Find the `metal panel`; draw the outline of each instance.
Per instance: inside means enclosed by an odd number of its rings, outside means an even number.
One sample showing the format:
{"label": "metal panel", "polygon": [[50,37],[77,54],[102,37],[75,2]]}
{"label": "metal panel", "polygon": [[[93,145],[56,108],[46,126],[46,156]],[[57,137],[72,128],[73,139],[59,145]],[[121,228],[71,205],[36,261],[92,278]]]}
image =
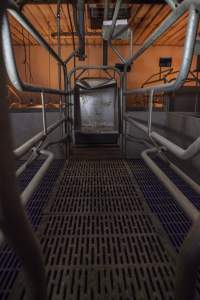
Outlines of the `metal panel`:
{"label": "metal panel", "polygon": [[[79,88],[79,96],[76,100],[77,108],[79,108],[78,115],[74,118],[77,119],[77,124],[76,129],[82,132],[95,133],[100,133],[114,131],[117,129],[117,115],[118,111],[117,102],[118,104],[117,97],[116,84],[113,84],[113,81],[102,79],[88,79],[87,82],[90,89],[85,91],[83,88]],[[99,86],[104,83],[105,89],[100,88],[98,89],[94,88],[95,86]],[[83,81],[80,83],[77,84],[83,86]],[[107,81],[108,87],[105,86]]]}

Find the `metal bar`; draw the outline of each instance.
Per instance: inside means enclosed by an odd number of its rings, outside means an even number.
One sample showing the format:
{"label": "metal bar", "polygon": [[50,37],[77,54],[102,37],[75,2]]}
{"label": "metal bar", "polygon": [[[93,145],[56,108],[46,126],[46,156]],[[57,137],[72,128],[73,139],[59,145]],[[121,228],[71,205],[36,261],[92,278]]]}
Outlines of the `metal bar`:
{"label": "metal bar", "polygon": [[180,71],[176,79],[176,81],[171,83],[154,86],[143,88],[136,89],[125,91],[126,96],[127,95],[132,94],[138,94],[147,93],[151,91],[153,88],[155,93],[163,92],[167,92],[174,91],[178,89],[182,86],[184,82],[187,78],[189,73],[192,61],[194,48],[198,29],[199,19],[199,14],[195,7],[192,4],[190,7],[190,11],[186,37],[182,62]]}
{"label": "metal bar", "polygon": [[178,5],[179,5],[177,1],[175,0],[165,0],[165,1],[173,10],[177,9]]}
{"label": "metal bar", "polygon": [[162,72],[156,73],[152,75],[143,83],[141,87],[143,88],[146,84],[155,83],[155,82],[163,80],[163,78],[159,79],[155,81],[149,81],[156,76],[160,75],[164,73],[168,73],[167,74],[166,76],[165,74],[164,78],[168,76],[167,75],[171,74],[173,73],[172,70],[173,72],[173,68],[169,68],[171,69],[160,71]]}
{"label": "metal bar", "polygon": [[50,53],[60,64],[64,65],[64,63],[60,57],[50,46],[47,42],[41,35],[34,27],[29,21],[22,13],[18,8],[16,4],[12,1],[9,1],[10,4],[8,8],[9,13],[28,31],[38,43]]}
{"label": "metal bar", "polygon": [[82,66],[78,66],[72,69],[68,74],[68,81],[70,81],[71,76],[79,70],[84,70],[82,71],[91,70],[112,70],[118,73],[119,76],[122,81],[122,75],[118,69],[112,66],[94,65],[84,65]]}
{"label": "metal bar", "polygon": [[148,122],[148,135],[150,138],[152,127],[152,116],[153,106],[154,94],[154,90],[151,90],[149,96],[149,107]]}
{"label": "metal bar", "polygon": [[[152,131],[150,135],[150,137],[157,141],[158,143],[167,148],[167,150],[173,154],[180,159],[185,160],[189,159],[195,156],[200,150],[200,137],[195,140],[187,149],[183,149],[175,144],[164,137],[153,131]],[[132,123],[134,125],[139,129],[143,131],[144,133],[148,134],[148,127],[144,125],[143,125],[137,121],[136,122],[133,118],[127,117],[126,116],[125,120]]]}
{"label": "metal bar", "polygon": [[71,59],[79,53],[79,49],[77,49],[71,53],[66,59],[64,62],[65,65],[67,65]]}
{"label": "metal bar", "polygon": [[111,41],[109,45],[111,49],[112,49],[122,62],[124,65],[126,62],[125,58],[120,54],[120,53],[111,43]]}
{"label": "metal bar", "polygon": [[157,153],[158,149],[156,148],[151,148],[153,149],[148,149],[144,151],[143,151],[141,155],[143,159],[148,166],[159,179],[169,192],[176,200],[177,202],[192,222],[196,222],[198,219],[200,215],[198,210],[188,199],[177,187],[165,174],[155,163],[149,156],[149,154]]}
{"label": "metal bar", "polygon": [[107,41],[103,39],[103,64],[104,66],[108,65],[108,42]]}
{"label": "metal bar", "polygon": [[60,91],[62,90],[48,88],[32,85],[25,83],[22,82],[19,75],[16,67],[16,63],[14,54],[12,46],[10,30],[8,20],[6,15],[4,15],[3,20],[2,31],[3,47],[3,51],[5,63],[8,75],[10,80],[15,88],[19,91],[26,91],[40,93],[42,92],[52,94],[64,95],[67,93],[64,91]]}
{"label": "metal bar", "polygon": [[25,163],[20,166],[21,167],[17,169],[16,173],[16,177],[19,177],[27,168],[29,166],[36,160],[39,155],[37,151],[36,151],[32,153],[30,157]]}
{"label": "metal bar", "polygon": [[[12,138],[11,129],[6,98],[6,74],[3,57],[2,42],[0,44],[0,72],[1,76],[0,85],[0,138],[1,142],[0,153],[0,212],[1,210],[0,218],[1,228],[6,238],[13,247],[19,257],[24,269],[29,290],[27,292],[27,297],[30,299],[46,300],[47,298],[46,282],[43,261],[40,249],[38,243],[35,238],[33,231],[28,221],[20,201],[19,191],[15,174],[15,165],[12,147]],[[2,41],[2,33],[1,30],[3,14],[6,8],[7,2],[8,1],[2,0],[0,7],[0,40]],[[1,233],[0,237],[2,242],[3,237]]]}
{"label": "metal bar", "polygon": [[47,135],[47,127],[46,114],[45,103],[44,94],[42,91],[41,95],[42,109],[43,124],[43,129],[44,135]]}
{"label": "metal bar", "polygon": [[185,0],[180,4],[176,10],[171,13],[169,17],[167,17],[157,29],[151,34],[140,48],[134,53],[132,57],[128,59],[126,63],[127,67],[134,61],[142,55],[157,39],[175,23],[185,12],[189,7],[189,6],[193,4],[196,6],[194,7],[199,7],[199,0]]}
{"label": "metal bar", "polygon": [[44,177],[50,166],[54,158],[54,154],[48,151],[44,150],[40,150],[39,153],[45,156],[47,156],[47,158],[39,170],[35,175],[24,191],[22,192],[21,197],[22,204],[25,205],[39,185]]}
{"label": "metal bar", "polygon": [[[41,131],[29,140],[26,142],[21,146],[15,150],[14,149],[14,154],[17,158],[21,158],[24,155],[34,146],[39,142],[44,139],[46,138],[43,131]],[[53,131],[65,121],[65,119],[63,119],[56,122],[47,128],[47,135],[48,135]]]}
{"label": "metal bar", "polygon": [[77,0],[77,18],[79,38],[79,59],[81,60],[85,60],[85,39],[84,20],[85,4],[85,0]]}
{"label": "metal bar", "polygon": [[108,37],[108,42],[109,44],[112,39],[113,34],[115,29],[116,24],[119,12],[122,2],[122,0],[117,0],[115,7],[114,13],[113,15],[112,24]]}
{"label": "metal bar", "polygon": [[183,180],[197,193],[200,195],[200,185],[193,180],[186,174],[174,164],[169,160],[167,158],[167,163],[170,168]]}

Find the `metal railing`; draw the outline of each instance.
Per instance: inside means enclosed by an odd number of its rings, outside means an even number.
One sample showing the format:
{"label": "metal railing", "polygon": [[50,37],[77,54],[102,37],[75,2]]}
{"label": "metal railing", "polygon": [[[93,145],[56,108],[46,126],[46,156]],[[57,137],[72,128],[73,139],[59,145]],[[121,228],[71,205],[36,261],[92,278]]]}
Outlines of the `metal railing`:
{"label": "metal railing", "polygon": [[[183,0],[180,4],[174,0],[166,0],[172,9],[172,13],[166,19],[147,39],[141,47],[125,62],[124,75],[124,84],[123,93],[124,97],[133,94],[145,94],[149,95],[148,123],[147,127],[135,119],[130,117],[124,118],[125,125],[124,140],[126,150],[126,122],[128,121],[146,134],[154,147],[144,151],[142,157],[148,166],[165,186],[182,208],[186,214],[191,220],[193,224],[192,228],[182,246],[178,259],[175,292],[175,300],[182,300],[195,299],[195,287],[197,276],[198,268],[200,264],[200,253],[199,249],[200,233],[200,215],[197,209],[156,164],[148,155],[152,153],[157,153],[163,158],[162,149],[160,145],[180,159],[190,159],[200,151],[200,137],[195,140],[187,149],[183,149],[159,134],[152,130],[152,118],[153,100],[155,94],[174,91],[180,88],[187,79],[190,71],[199,23],[199,16],[200,2],[197,0]],[[159,37],[171,27],[189,8],[189,15],[186,35],[180,71],[177,76],[173,81],[162,84],[145,87],[144,86],[138,89],[127,90],[127,71],[129,66],[136,60],[151,46],[156,42]],[[173,164],[165,157],[170,167],[191,187],[197,192],[200,193],[200,186],[182,171]],[[137,141],[134,137],[127,136],[127,141],[143,143],[148,147],[150,146],[146,140],[141,141],[141,139]],[[116,54],[121,58],[115,50]]]}
{"label": "metal railing", "polygon": [[[119,80],[119,106],[118,104],[119,112],[118,111],[119,119],[119,124],[120,142],[120,146],[122,153],[124,153],[123,142],[123,118],[125,111],[125,106],[123,100],[123,76],[121,72],[116,68],[112,66],[105,66],[91,65],[89,66],[79,66],[72,69],[68,74],[67,81],[69,90],[73,89],[72,88],[72,78],[75,73],[75,76],[77,72],[80,71],[80,74],[78,74],[78,78],[79,78],[84,75],[84,73],[88,70],[100,70],[104,72],[109,78],[109,81],[111,76],[109,72],[109,71],[113,71],[114,73],[112,78],[114,78],[117,73]],[[73,119],[72,106],[72,100],[70,95],[69,106],[69,117],[71,121]],[[69,130],[70,133],[72,130],[72,125]]]}

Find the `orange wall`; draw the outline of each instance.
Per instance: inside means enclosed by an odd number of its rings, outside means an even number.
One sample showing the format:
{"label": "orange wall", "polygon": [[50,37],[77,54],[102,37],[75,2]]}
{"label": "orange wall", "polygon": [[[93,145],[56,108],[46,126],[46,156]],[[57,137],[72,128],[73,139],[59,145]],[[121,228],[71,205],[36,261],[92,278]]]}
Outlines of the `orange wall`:
{"label": "orange wall", "polygon": [[[132,71],[129,73],[128,80],[128,87],[131,88],[138,87],[150,76],[155,73],[159,71],[158,63],[161,56],[171,56],[173,59],[173,66],[176,70],[180,68],[180,64],[182,56],[182,48],[178,47],[167,47],[164,46],[160,47],[153,47],[147,50],[135,63],[132,67]],[[57,75],[57,64],[53,58],[49,56],[45,50],[38,46],[32,46],[30,49],[30,63],[32,76],[33,78],[32,83],[51,87],[56,88],[58,84]],[[79,62],[77,59],[77,65],[83,64],[86,65],[91,65],[96,64],[98,65],[102,63],[102,49],[100,45],[95,46],[91,45],[87,47],[87,58],[85,62]],[[25,80],[26,76],[25,77],[24,52],[24,48],[20,46],[16,46],[15,49],[16,59],[20,74],[22,79]],[[129,55],[129,48],[126,46],[118,46],[117,48],[123,56],[127,58]],[[109,53],[109,60],[110,64],[114,64],[120,61],[113,52],[110,48]],[[72,46],[62,46],[62,54],[63,58],[66,58],[72,50]],[[69,70],[73,67],[73,61],[69,65]],[[100,75],[100,71],[94,74],[94,72],[89,74]],[[27,71],[27,78],[29,81],[29,71]],[[132,49],[137,51],[137,46]],[[50,68],[49,65],[49,58],[50,60]],[[86,72],[86,77],[89,73]],[[27,50],[27,57],[28,55],[28,48]]]}

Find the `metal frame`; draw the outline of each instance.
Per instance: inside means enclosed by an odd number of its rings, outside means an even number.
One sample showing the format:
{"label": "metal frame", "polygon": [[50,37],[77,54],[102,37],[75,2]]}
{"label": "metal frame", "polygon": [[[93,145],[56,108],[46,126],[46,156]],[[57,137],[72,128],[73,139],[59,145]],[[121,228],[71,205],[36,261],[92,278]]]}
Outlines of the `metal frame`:
{"label": "metal frame", "polygon": [[[119,133],[121,134],[120,145],[120,146],[122,153],[124,153],[123,142],[123,120],[124,112],[123,93],[123,76],[121,72],[116,68],[112,66],[100,66],[92,65],[90,66],[79,66],[72,69],[68,74],[67,81],[69,83],[69,87],[70,91],[72,89],[71,84],[72,77],[77,71],[81,71],[80,75],[79,73],[79,78],[83,75],[85,71],[90,70],[101,70],[105,72],[108,76],[108,71],[111,70],[118,74],[120,82],[119,85],[120,90],[119,95],[119,117],[120,115],[119,124]],[[72,101],[71,97],[68,102],[69,102],[71,108],[72,108]],[[71,121],[72,119],[72,109],[71,110],[70,108],[70,114],[69,114]],[[71,134],[72,130],[72,125],[69,131]]]}

